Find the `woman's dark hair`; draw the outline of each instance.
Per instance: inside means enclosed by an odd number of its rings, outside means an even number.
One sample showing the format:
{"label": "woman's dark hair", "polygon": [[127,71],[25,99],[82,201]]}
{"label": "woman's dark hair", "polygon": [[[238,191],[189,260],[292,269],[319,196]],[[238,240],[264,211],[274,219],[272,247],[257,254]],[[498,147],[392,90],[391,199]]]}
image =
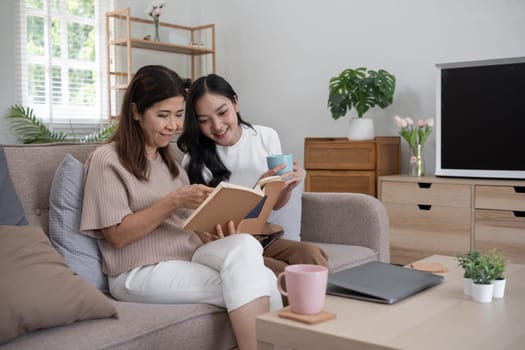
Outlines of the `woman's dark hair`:
{"label": "woman's dark hair", "polygon": [[[173,71],[163,66],[155,65],[149,65],[141,68],[137,71],[128,86],[124,96],[117,129],[110,141],[115,141],[118,155],[124,167],[140,180],[147,180],[149,172],[147,157],[145,151],[145,136],[140,124],[133,117],[132,105],[136,105],[137,113],[142,114],[154,104],[166,99],[179,96],[186,97],[186,91],[182,79]],[[157,149],[159,154],[167,166],[173,178],[178,176],[179,170],[175,162],[169,146]]]}
{"label": "woman's dark hair", "polygon": [[[185,114],[185,119],[183,131],[177,141],[178,146],[183,152],[187,152],[190,156],[190,160],[187,171],[191,183],[207,184],[209,186],[214,187],[218,185],[221,181],[229,179],[231,172],[223,163],[218,155],[215,142],[201,133],[198,118],[195,111],[197,101],[208,92],[226,97],[234,103],[237,103],[237,95],[230,84],[223,78],[215,74],[212,74],[198,78],[190,87],[186,103]],[[209,184],[205,182],[203,176],[203,170],[206,166],[211,172],[213,177]],[[253,128],[250,124],[241,119],[240,113],[237,112],[238,121],[239,125],[243,124],[249,127]]]}

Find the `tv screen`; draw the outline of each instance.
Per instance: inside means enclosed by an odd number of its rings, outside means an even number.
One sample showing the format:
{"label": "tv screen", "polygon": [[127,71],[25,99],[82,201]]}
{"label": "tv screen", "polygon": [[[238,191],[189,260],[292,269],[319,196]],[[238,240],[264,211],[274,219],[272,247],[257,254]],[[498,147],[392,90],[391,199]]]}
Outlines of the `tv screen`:
{"label": "tv screen", "polygon": [[525,178],[525,57],[469,62],[437,64],[436,139],[436,176],[476,177],[485,178]]}

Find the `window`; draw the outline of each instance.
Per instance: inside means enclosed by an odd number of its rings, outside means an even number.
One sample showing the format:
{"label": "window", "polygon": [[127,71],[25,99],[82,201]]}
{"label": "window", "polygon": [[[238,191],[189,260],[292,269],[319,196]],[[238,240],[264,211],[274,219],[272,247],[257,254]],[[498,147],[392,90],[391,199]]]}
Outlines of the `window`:
{"label": "window", "polygon": [[105,13],[112,9],[112,1],[86,0],[20,0],[19,35],[20,70],[21,76],[19,91],[21,103],[33,109],[37,117],[47,122],[52,129],[70,131],[73,124],[76,131],[86,127],[86,133],[99,128],[107,119],[106,75],[105,58]]}

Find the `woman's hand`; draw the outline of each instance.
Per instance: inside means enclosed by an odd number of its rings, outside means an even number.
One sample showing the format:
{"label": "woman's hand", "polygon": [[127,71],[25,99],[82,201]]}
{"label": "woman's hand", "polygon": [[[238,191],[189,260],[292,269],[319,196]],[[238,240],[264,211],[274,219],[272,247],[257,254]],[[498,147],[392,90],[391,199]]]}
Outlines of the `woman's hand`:
{"label": "woman's hand", "polygon": [[170,194],[174,201],[176,207],[182,207],[186,208],[193,209],[197,208],[209,195],[214,189],[210,187],[200,184],[196,184],[192,185],[184,186],[174,191]]}
{"label": "woman's hand", "polygon": [[[302,168],[298,165],[297,161],[294,161],[293,170],[290,172],[285,173],[280,175],[281,179],[285,180],[285,185],[282,190],[290,192],[292,190],[301,182],[303,174]],[[283,163],[276,167],[269,170],[262,174],[259,180],[266,177],[270,176],[274,176],[282,169],[286,168],[286,164]]]}
{"label": "woman's hand", "polygon": [[207,243],[215,240],[223,238],[226,236],[239,233],[239,227],[236,228],[234,222],[230,220],[231,221],[228,221],[226,226],[227,230],[226,235],[224,232],[221,225],[217,224],[215,227],[216,231],[214,233],[206,232],[195,231],[195,232],[199,237],[203,243]]}
{"label": "woman's hand", "polygon": [[281,177],[285,182],[284,186],[280,193],[278,198],[274,205],[273,209],[277,210],[281,208],[286,205],[290,198],[292,190],[298,186],[302,182],[303,173],[302,168],[298,165],[297,161],[294,161],[293,171],[286,173],[282,174]]}
{"label": "woman's hand", "polygon": [[294,188],[298,186],[301,181],[303,176],[303,172],[301,167],[299,167],[297,161],[294,161],[293,171],[291,172],[285,173],[281,175],[281,177],[285,182],[285,186],[283,187],[283,191],[287,191],[289,192],[293,190]]}

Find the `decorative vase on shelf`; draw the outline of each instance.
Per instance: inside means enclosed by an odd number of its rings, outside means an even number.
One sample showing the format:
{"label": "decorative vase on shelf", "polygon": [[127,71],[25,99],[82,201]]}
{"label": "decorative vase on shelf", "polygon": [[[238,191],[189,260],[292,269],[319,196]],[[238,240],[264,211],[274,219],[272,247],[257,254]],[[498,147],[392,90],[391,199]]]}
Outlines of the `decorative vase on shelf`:
{"label": "decorative vase on shelf", "polygon": [[159,31],[159,19],[158,17],[154,17],[153,20],[155,31],[154,41],[156,42],[160,42]]}
{"label": "decorative vase on shelf", "polygon": [[416,145],[409,145],[410,154],[409,159],[409,174],[412,176],[416,176],[420,177],[425,175],[425,165],[423,155],[423,149],[421,143]]}

